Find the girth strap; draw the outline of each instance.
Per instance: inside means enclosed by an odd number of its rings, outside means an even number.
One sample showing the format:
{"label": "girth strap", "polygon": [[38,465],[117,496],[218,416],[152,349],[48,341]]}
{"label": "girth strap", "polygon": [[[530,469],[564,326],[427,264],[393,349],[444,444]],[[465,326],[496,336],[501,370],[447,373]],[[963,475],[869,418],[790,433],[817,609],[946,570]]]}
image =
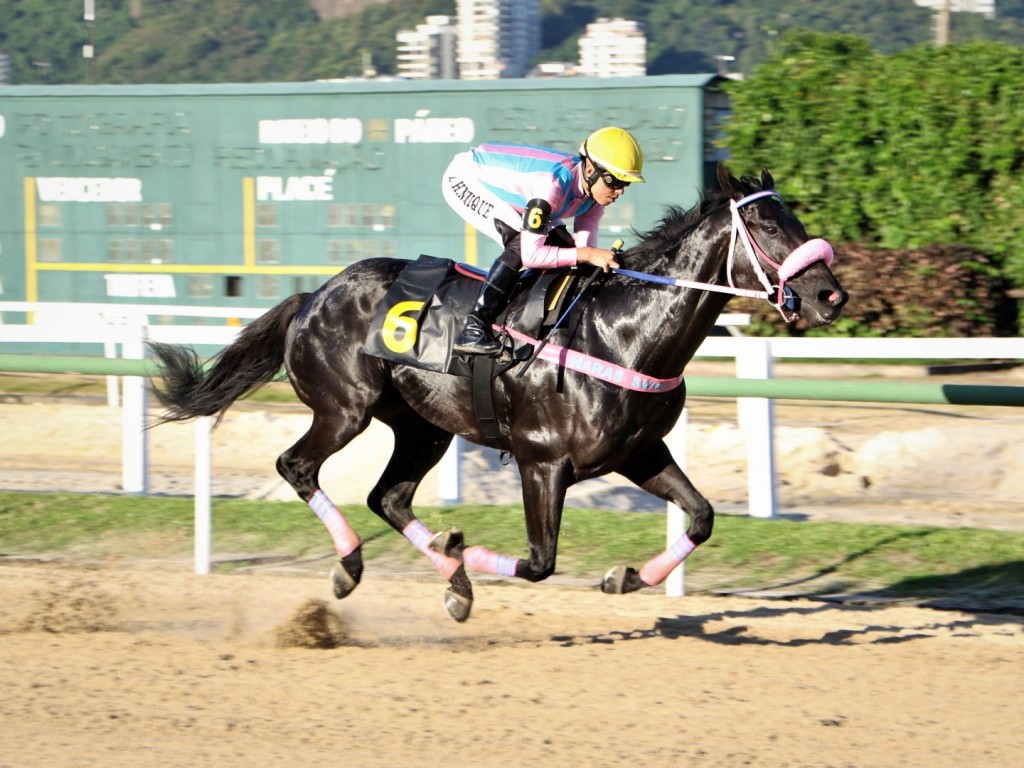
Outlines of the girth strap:
{"label": "girth strap", "polygon": [[496,439],[502,437],[493,401],[492,384],[494,374],[494,366],[495,362],[493,358],[479,355],[472,358],[472,392],[474,411],[482,436],[486,439]]}

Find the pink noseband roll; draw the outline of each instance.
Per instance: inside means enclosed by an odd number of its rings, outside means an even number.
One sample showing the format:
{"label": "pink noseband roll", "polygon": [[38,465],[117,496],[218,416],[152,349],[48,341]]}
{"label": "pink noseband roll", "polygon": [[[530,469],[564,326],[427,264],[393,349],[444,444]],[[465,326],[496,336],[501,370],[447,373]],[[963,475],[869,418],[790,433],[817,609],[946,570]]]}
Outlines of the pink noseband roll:
{"label": "pink noseband roll", "polygon": [[824,239],[817,238],[805,242],[789,254],[779,269],[778,276],[781,282],[785,282],[808,267],[815,262],[822,261],[831,266],[834,256],[832,246]]}

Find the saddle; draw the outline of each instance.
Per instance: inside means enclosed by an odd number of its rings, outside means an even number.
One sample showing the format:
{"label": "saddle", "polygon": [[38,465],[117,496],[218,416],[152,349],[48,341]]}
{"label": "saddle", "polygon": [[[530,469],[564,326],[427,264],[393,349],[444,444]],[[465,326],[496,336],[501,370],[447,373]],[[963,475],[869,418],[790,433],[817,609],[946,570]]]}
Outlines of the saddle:
{"label": "saddle", "polygon": [[[422,255],[403,269],[384,297],[370,326],[364,345],[364,352],[379,358],[427,370],[460,376],[473,376],[473,358],[467,360],[451,353],[451,348],[475,302],[486,273],[478,268],[443,258]],[[549,270],[524,270],[505,309],[496,322],[538,339],[553,326],[581,284],[579,271],[573,268]],[[506,339],[506,349],[497,361],[498,374],[530,356],[533,346]]]}
{"label": "saddle", "polygon": [[[478,268],[437,257],[422,255],[403,269],[384,297],[370,326],[363,350],[372,356],[422,369],[458,376],[472,377],[474,406],[478,424],[485,439],[497,439],[501,435],[492,397],[492,379],[530,356],[534,346],[506,338],[505,347],[499,359],[478,356],[467,359],[452,354],[451,348],[475,302],[486,273]],[[504,311],[496,321],[534,338],[541,338],[557,321],[582,284],[580,272],[575,268],[548,270],[524,270]]]}

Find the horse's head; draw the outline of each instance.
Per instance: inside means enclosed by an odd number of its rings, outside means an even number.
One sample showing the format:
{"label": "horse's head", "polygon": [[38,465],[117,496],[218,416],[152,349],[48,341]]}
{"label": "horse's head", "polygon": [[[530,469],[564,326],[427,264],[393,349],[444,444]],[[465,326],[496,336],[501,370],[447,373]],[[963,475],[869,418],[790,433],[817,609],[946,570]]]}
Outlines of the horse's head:
{"label": "horse's head", "polygon": [[832,248],[825,240],[809,239],[802,223],[783,205],[780,197],[774,193],[774,179],[765,167],[759,180],[752,177],[735,178],[720,162],[716,171],[720,189],[729,198],[732,214],[732,235],[728,281],[738,288],[766,290],[788,323],[801,318],[811,327],[826,325],[839,318],[848,296],[831,271]]}

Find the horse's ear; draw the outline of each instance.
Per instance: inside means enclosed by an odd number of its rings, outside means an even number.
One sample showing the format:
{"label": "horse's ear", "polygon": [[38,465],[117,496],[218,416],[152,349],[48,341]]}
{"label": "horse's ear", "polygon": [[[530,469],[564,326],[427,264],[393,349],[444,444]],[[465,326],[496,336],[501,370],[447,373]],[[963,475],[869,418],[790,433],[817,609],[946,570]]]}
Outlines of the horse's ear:
{"label": "horse's ear", "polygon": [[774,178],[768,170],[767,167],[763,167],[761,173],[761,186],[762,190],[774,190],[775,186]]}
{"label": "horse's ear", "polygon": [[740,182],[732,175],[724,164],[720,160],[717,164],[716,171],[717,180],[720,188],[729,198],[737,198],[743,195],[739,190]]}

